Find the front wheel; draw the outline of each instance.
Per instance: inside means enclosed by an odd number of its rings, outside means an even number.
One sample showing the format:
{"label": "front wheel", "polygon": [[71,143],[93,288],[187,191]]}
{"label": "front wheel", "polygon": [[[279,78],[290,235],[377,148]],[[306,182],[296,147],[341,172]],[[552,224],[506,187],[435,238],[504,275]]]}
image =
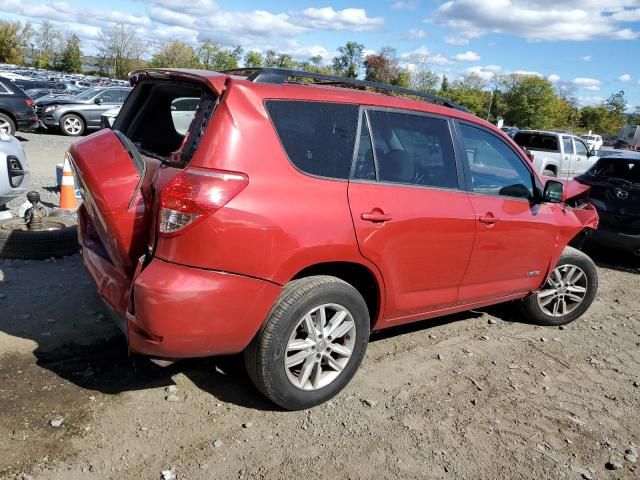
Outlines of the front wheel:
{"label": "front wheel", "polygon": [[587,255],[580,251],[571,247],[566,247],[551,275],[540,291],[522,300],[522,310],[527,320],[540,325],[551,326],[563,325],[571,322],[584,314],[595,298],[598,286],[598,276],[595,264]]}
{"label": "front wheel", "polygon": [[265,323],[245,352],[245,363],[250,377],[258,389],[273,402],[288,410],[298,410],[313,407],[330,399],[344,388],[356,372],[365,354],[369,336],[369,314],[366,303],[358,291],[351,285],[337,278],[328,276],[314,276],[293,281],[286,286],[270,313]]}
{"label": "front wheel", "polygon": [[79,136],[83,134],[85,129],[85,123],[83,119],[79,116],[74,114],[68,114],[63,116],[60,120],[60,127],[63,134],[69,136]]}

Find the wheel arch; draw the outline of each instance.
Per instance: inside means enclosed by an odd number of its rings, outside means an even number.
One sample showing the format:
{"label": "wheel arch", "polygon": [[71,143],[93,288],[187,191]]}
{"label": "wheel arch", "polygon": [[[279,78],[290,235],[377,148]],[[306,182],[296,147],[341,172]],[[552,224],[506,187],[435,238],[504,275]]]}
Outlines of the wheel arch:
{"label": "wheel arch", "polygon": [[78,111],[72,110],[68,111],[66,111],[60,115],[59,119],[62,120],[62,118],[68,115],[74,115],[80,117],[84,124],[85,124],[85,129],[87,125],[87,121],[84,115]]}
{"label": "wheel arch", "polygon": [[370,313],[370,323],[373,330],[382,316],[384,301],[384,290],[381,277],[380,277],[368,267],[360,263],[344,261],[336,261],[334,262],[326,262],[310,265],[297,272],[290,280],[295,280],[311,276],[320,275],[327,275],[336,277],[348,283],[358,290],[363,297]]}

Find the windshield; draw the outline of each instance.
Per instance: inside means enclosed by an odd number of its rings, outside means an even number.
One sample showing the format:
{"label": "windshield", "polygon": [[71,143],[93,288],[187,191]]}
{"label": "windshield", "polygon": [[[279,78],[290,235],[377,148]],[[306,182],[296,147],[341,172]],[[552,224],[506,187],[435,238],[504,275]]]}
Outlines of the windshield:
{"label": "windshield", "polygon": [[88,100],[92,98],[99,93],[103,89],[95,88],[91,88],[80,93],[73,98],[75,98],[79,100]]}
{"label": "windshield", "polygon": [[558,152],[559,150],[558,137],[555,135],[533,132],[519,132],[514,137],[514,141],[520,146],[532,150]]}
{"label": "windshield", "polygon": [[591,173],[594,176],[612,178],[625,181],[632,183],[640,183],[640,161],[635,161],[627,159],[600,159],[594,167]]}

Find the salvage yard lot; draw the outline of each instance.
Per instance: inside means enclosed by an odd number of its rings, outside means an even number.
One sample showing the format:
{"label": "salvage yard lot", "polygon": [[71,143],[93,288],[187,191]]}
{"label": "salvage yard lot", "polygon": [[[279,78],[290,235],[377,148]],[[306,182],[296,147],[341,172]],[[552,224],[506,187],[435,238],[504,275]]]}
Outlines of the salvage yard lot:
{"label": "salvage yard lot", "polygon": [[[12,479],[30,475],[35,479],[157,479],[163,470],[173,469],[178,479],[287,478],[313,479],[318,478],[638,478],[640,463],[634,463],[633,451],[640,449],[640,271],[633,259],[599,251],[591,252],[599,263],[600,289],[593,306],[583,317],[562,329],[537,327],[519,322],[513,310],[505,306],[423,322],[374,334],[361,370],[343,392],[333,400],[309,411],[283,412],[264,400],[245,375],[241,356],[191,360],[160,368],[139,357],[128,358],[125,342],[98,297],[78,255],[54,261],[0,261],[0,478]],[[69,140],[61,136],[22,134],[32,164],[35,186],[49,186]],[[61,415],[63,424],[55,429],[49,422]],[[166,401],[173,384],[177,401]]]}

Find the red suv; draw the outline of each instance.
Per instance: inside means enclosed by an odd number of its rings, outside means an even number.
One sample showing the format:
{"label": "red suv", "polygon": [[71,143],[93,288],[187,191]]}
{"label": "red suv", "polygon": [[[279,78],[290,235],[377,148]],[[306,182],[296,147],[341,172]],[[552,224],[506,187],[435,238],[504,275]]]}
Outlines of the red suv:
{"label": "red suv", "polygon": [[[586,200],[567,206],[568,185],[538,177],[521,149],[497,128],[440,97],[352,79],[275,69],[220,72],[145,69],[130,76],[134,88],[113,126],[74,143],[69,152],[84,200],[79,212],[79,227],[84,261],[106,303],[116,311],[132,351],[158,358],[172,359],[244,352],[250,378],[267,397],[286,409],[302,409],[321,403],[339,392],[352,378],[364,356],[370,331],[517,299],[526,320],[546,325],[565,324],[585,313],[597,291],[597,272],[590,258],[566,245],[585,229],[597,226],[597,213]],[[193,111],[175,108],[192,102]]]}

